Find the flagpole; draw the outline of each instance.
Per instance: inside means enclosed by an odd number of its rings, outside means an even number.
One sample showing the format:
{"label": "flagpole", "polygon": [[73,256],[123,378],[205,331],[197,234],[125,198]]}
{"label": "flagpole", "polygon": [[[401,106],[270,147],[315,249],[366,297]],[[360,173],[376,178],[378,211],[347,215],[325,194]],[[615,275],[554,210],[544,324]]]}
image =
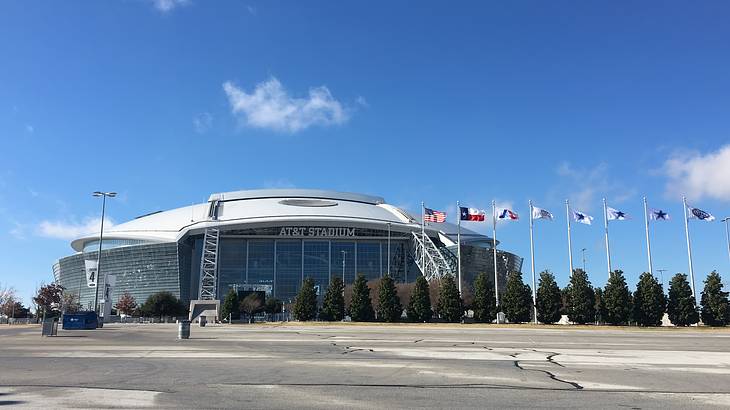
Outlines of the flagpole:
{"label": "flagpole", "polygon": [[571,235],[570,212],[569,200],[565,200],[566,207],[567,227],[568,246],[569,260],[570,276],[572,279],[573,271],[573,261],[572,250]]}
{"label": "flagpole", "polygon": [[535,270],[534,248],[533,233],[533,208],[531,200],[529,200],[529,220],[530,242],[531,263],[532,283],[533,303],[534,319],[534,323],[538,325],[536,302],[536,293]]}
{"label": "flagpole", "polygon": [[610,278],[611,272],[611,260],[609,240],[609,233],[607,213],[607,207],[606,200],[607,199],[603,198],[603,211],[605,231],[605,239],[607,258],[608,277]]}
{"label": "flagpole", "polygon": [[647,205],[647,200],[645,196],[643,198],[644,214],[645,224],[646,236],[647,254],[648,260],[649,272],[653,277],[653,267],[652,262],[650,242],[649,221]]}
{"label": "flagpole", "polygon": [[[498,287],[498,282],[497,259],[497,248],[496,225],[496,202],[492,199],[492,203],[493,229],[493,251],[494,255],[493,259],[494,263],[494,278],[495,294],[495,298],[497,309],[500,305]],[[499,323],[499,315],[497,315],[497,323]]]}
{"label": "flagpole", "polygon": [[687,208],[686,198],[682,196],[685,225],[686,237],[688,254],[689,270],[691,280],[692,292],[695,298],[695,302],[697,302],[697,296],[695,290],[695,282],[693,268],[692,256],[691,247],[691,243],[688,225],[688,221]]}
{"label": "flagpole", "polygon": [[458,285],[459,293],[462,294],[462,284],[461,263],[461,253],[460,232],[461,218],[460,205],[459,201],[456,202],[457,208],[457,257]]}

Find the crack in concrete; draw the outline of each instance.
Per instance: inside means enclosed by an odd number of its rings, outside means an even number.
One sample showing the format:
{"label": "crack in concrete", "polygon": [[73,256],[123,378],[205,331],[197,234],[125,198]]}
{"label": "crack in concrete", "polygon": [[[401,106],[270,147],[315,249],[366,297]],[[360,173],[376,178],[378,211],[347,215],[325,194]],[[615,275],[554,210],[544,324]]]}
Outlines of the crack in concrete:
{"label": "crack in concrete", "polygon": [[549,371],[541,369],[525,369],[520,365],[519,360],[513,361],[514,366],[521,370],[526,371],[533,371],[545,373],[551,379],[558,382],[570,385],[577,390],[582,390],[584,386],[582,386],[576,382],[572,382],[567,380],[559,379],[556,375]]}

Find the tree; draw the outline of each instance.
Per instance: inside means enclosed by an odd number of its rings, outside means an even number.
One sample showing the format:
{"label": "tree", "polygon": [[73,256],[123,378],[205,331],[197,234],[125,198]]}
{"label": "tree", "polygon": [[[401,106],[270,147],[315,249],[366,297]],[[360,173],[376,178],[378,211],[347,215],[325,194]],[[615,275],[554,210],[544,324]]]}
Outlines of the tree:
{"label": "tree", "polygon": [[614,270],[610,275],[603,293],[603,298],[605,310],[604,322],[615,325],[627,324],[631,316],[631,295],[622,270]]}
{"label": "tree", "polygon": [[264,304],[261,293],[256,292],[250,293],[241,300],[239,306],[240,311],[244,312],[248,315],[249,323],[253,323],[253,316],[257,313],[261,312],[263,308]]}
{"label": "tree", "polygon": [[473,304],[474,318],[475,322],[480,323],[490,323],[496,319],[497,311],[494,290],[486,273],[482,272],[477,277],[474,282],[474,300]]}
{"label": "tree", "polygon": [[530,287],[523,282],[521,272],[514,271],[509,273],[506,282],[505,293],[502,299],[502,309],[508,321],[512,323],[529,322],[531,317],[532,305],[531,291]]}
{"label": "tree", "polygon": [[389,275],[384,275],[380,282],[378,296],[378,300],[377,315],[379,320],[385,322],[397,322],[401,317],[403,310],[399,297],[398,297],[395,284],[393,280]]}
{"label": "tree", "polygon": [[134,314],[137,310],[138,306],[136,300],[130,293],[125,291],[119,298],[117,303],[115,307],[119,313],[125,315],[130,316]]}
{"label": "tree", "polygon": [[353,284],[351,302],[349,308],[349,313],[352,320],[359,322],[365,322],[373,320],[374,314],[370,294],[370,290],[364,275],[358,274]]}
{"label": "tree", "polygon": [[303,282],[300,290],[296,297],[293,312],[295,319],[301,321],[309,321],[316,318],[317,310],[317,298],[314,281],[311,277],[306,277]]}
{"label": "tree", "polygon": [[548,271],[543,271],[540,276],[536,297],[536,302],[537,318],[539,322],[547,324],[557,323],[561,317],[561,310],[562,304],[561,291],[556,282],[553,274]]}
{"label": "tree", "polygon": [[633,316],[638,325],[645,326],[657,326],[661,324],[666,305],[666,299],[661,285],[654,276],[647,272],[643,272],[640,276],[633,299]]}
{"label": "tree", "polygon": [[228,319],[230,315],[230,320],[236,320],[240,319],[240,303],[237,290],[231,289],[227,293],[221,306],[221,319]]}
{"label": "tree", "polygon": [[429,284],[423,276],[418,276],[415,283],[406,311],[409,320],[416,322],[430,322],[432,316],[432,312],[430,294]]}
{"label": "tree", "polygon": [[160,317],[160,319],[165,316],[177,316],[187,313],[187,308],[182,304],[178,298],[168,291],[162,291],[151,295],[147,299],[140,308],[141,313],[146,316],[155,317]]}
{"label": "tree", "polygon": [[3,286],[0,282],[0,306],[4,306],[11,301],[16,301],[17,297],[15,289],[13,287]]}
{"label": "tree", "polygon": [[323,305],[320,314],[320,319],[328,321],[341,321],[344,317],[345,310],[344,291],[344,285],[341,278],[337,277],[333,277],[328,287],[323,299]]}
{"label": "tree", "polygon": [[699,314],[697,309],[696,302],[689,283],[685,274],[677,273],[672,279],[669,286],[667,305],[667,311],[669,319],[675,326],[687,326],[695,324],[699,321]]}
{"label": "tree", "polygon": [[704,282],[705,285],[701,295],[701,315],[703,323],[710,326],[724,326],[730,323],[730,308],[728,305],[728,292],[724,292],[721,277],[716,271],[712,271],[708,276]]}
{"label": "tree", "polygon": [[281,313],[283,305],[279,299],[273,297],[269,297],[265,299],[264,310],[267,314],[272,314]]}
{"label": "tree", "polygon": [[52,283],[47,285],[43,285],[38,289],[37,294],[33,299],[33,301],[37,307],[37,313],[42,313],[44,315],[53,315],[60,313],[60,309],[62,305],[62,295],[65,288],[57,283]]}
{"label": "tree", "polygon": [[601,324],[605,323],[606,312],[605,299],[603,291],[600,287],[594,288],[594,303],[595,321],[597,324]]}
{"label": "tree", "polygon": [[580,324],[584,324],[593,322],[595,318],[595,294],[592,286],[587,276],[586,272],[581,269],[575,269],[568,285],[568,317],[570,321]]}
{"label": "tree", "polygon": [[21,302],[10,299],[0,306],[0,315],[4,315],[9,318],[24,318],[29,317],[29,309],[23,306]]}
{"label": "tree", "polygon": [[456,323],[460,322],[464,312],[462,300],[455,280],[452,275],[447,274],[441,278],[440,288],[436,308],[436,312],[440,318],[451,323]]}
{"label": "tree", "polygon": [[81,310],[83,308],[79,302],[78,295],[74,293],[64,291],[62,294],[61,309],[63,313],[75,313]]}

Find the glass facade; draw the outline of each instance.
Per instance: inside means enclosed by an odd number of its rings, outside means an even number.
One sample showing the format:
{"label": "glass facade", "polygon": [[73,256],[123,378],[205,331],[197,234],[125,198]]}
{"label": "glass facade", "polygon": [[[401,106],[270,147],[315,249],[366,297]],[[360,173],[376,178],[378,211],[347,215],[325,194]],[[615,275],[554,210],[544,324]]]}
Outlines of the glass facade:
{"label": "glass facade", "polygon": [[[232,288],[236,287],[241,290],[268,286],[272,294],[279,299],[286,300],[294,298],[299,290],[303,279],[311,276],[323,296],[332,276],[342,277],[344,256],[345,283],[352,284],[357,273],[362,273],[369,280],[378,278],[387,273],[388,264],[387,255],[387,240],[351,240],[267,239],[251,239],[224,236],[221,240],[218,266],[219,278],[219,294],[221,298]],[[407,243],[406,239],[391,240],[391,271],[396,281],[405,281]],[[193,289],[192,295],[197,293],[197,288]]]}
{"label": "glass facade", "polygon": [[[404,234],[395,235],[391,238],[389,251],[387,236],[381,231],[361,230],[354,236],[332,238],[316,237],[283,237],[274,234],[283,228],[263,228],[258,230],[227,231],[220,237],[218,258],[219,298],[223,299],[230,289],[264,291],[268,294],[285,301],[295,297],[304,278],[311,277],[319,288],[321,299],[332,277],[343,277],[347,285],[353,284],[357,274],[362,274],[369,280],[377,279],[388,273],[398,282],[413,282],[421,273],[412,256],[413,251],[410,237]],[[117,274],[117,283],[112,298],[115,303],[123,291],[130,291],[140,305],[152,294],[161,291],[169,291],[186,303],[198,297],[202,246],[202,236],[197,235],[186,238],[180,242],[128,245],[102,250],[102,278],[107,274]],[[96,251],[77,254],[61,259],[53,270],[58,282],[71,292],[80,293],[82,306],[86,307],[92,303],[95,291],[85,285],[84,259],[96,259]],[[462,245],[462,277],[465,285],[470,286],[476,276],[482,272],[493,278],[493,253],[484,246]],[[501,289],[507,271],[521,269],[522,259],[510,253],[499,251],[498,266]],[[455,258],[456,249],[442,249],[446,256]]]}
{"label": "glass facade", "polygon": [[[148,296],[159,291],[168,291],[180,298],[186,295],[181,290],[179,270],[178,243],[169,243],[129,246],[121,247],[102,251],[101,272],[99,286],[100,301],[107,275],[116,275],[116,280],[111,299],[111,303],[116,303],[123,292],[127,291],[134,297],[139,305],[145,302]],[[70,292],[79,295],[81,305],[85,308],[92,308],[94,299],[95,289],[86,286],[85,271],[85,259],[96,260],[98,252],[87,252],[60,259],[58,263],[58,282]]]}

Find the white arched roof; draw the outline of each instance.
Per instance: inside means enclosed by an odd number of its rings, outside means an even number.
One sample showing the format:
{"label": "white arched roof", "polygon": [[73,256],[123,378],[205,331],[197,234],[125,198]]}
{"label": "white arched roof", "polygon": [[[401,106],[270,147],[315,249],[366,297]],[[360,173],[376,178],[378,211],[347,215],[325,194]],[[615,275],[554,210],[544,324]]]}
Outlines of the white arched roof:
{"label": "white arched roof", "polygon": [[[208,202],[151,214],[114,226],[104,231],[104,239],[131,239],[152,242],[174,242],[188,234],[201,232],[210,224],[224,226],[242,225],[254,227],[294,222],[337,226],[342,225],[368,227],[383,227],[390,222],[393,231],[410,231],[420,228],[420,221],[401,209],[387,203],[380,197],[352,193],[318,190],[292,189],[265,189],[212,194]],[[75,239],[71,245],[76,251],[82,251],[86,242],[98,240],[98,234]],[[435,224],[428,230],[437,230],[450,236],[455,233],[455,224]],[[217,201],[219,205],[217,219],[213,220],[208,218],[212,203]],[[470,236],[483,236],[463,228],[461,233]]]}

